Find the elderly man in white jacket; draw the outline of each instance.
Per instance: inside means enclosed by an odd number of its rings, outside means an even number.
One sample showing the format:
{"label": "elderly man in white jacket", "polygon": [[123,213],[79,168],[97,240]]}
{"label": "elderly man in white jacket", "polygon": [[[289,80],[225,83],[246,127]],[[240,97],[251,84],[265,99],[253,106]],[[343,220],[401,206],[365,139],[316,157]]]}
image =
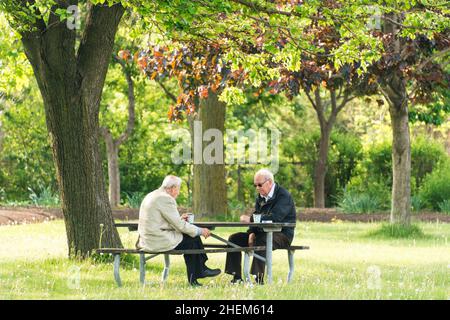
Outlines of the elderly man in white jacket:
{"label": "elderly man in white jacket", "polygon": [[[140,207],[138,231],[139,231],[139,247],[145,250],[162,252],[174,249],[178,250],[191,249],[203,249],[204,247],[200,238],[201,234],[205,239],[210,236],[210,230],[206,228],[200,228],[187,222],[187,214],[180,215],[177,208],[176,198],[178,197],[182,180],[178,177],[169,175],[164,180],[160,188],[148,194],[144,199]],[[209,269],[205,264],[207,258],[206,254],[185,254],[184,257],[187,269],[188,282],[193,286],[202,286],[196,279],[215,276],[220,274],[220,269]]]}

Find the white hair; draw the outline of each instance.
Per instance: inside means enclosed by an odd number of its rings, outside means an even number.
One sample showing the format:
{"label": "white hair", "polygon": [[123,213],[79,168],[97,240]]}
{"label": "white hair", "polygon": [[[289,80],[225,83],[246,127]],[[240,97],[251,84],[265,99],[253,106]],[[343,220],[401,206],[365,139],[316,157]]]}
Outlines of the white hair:
{"label": "white hair", "polygon": [[270,180],[270,181],[274,182],[274,176],[271,171],[270,171],[267,169],[261,169],[257,171],[254,176],[255,178],[259,176],[261,176],[265,178],[266,180]]}
{"label": "white hair", "polygon": [[161,187],[165,189],[170,189],[174,187],[180,188],[182,181],[182,179],[176,176],[172,175],[169,175],[165,177],[162,183]]}

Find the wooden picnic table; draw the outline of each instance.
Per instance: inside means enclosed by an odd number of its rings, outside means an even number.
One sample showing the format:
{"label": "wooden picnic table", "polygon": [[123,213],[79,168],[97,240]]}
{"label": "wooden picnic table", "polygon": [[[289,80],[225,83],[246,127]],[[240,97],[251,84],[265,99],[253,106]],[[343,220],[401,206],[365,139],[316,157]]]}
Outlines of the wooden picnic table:
{"label": "wooden picnic table", "polygon": [[[272,260],[273,238],[273,232],[277,232],[281,231],[283,227],[294,227],[297,225],[294,223],[287,223],[265,222],[259,223],[229,222],[193,222],[193,224],[199,227],[206,228],[213,230],[220,227],[229,228],[239,228],[258,227],[262,228],[265,233],[266,231],[266,258],[259,256],[261,255],[254,254],[255,258],[257,258],[266,262],[267,276],[268,283],[272,283]],[[125,227],[132,231],[138,231],[138,221],[131,221],[129,222],[123,222],[114,224],[117,227]],[[212,237],[229,245],[236,248],[240,248],[241,247],[213,233],[210,233]]]}

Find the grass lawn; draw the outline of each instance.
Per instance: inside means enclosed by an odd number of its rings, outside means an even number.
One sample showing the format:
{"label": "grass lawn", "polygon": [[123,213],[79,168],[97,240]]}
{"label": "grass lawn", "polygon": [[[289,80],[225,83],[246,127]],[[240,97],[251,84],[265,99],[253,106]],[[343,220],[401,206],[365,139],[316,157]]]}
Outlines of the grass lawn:
{"label": "grass lawn", "polygon": [[[274,284],[262,286],[230,285],[230,275],[221,274],[217,277],[199,280],[205,285],[201,288],[192,288],[187,285],[184,261],[181,256],[172,256],[170,274],[166,284],[159,283],[163,265],[163,257],[158,257],[148,262],[145,288],[139,285],[138,258],[120,270],[124,287],[117,288],[112,275],[112,264],[73,261],[66,258],[67,248],[63,221],[53,221],[40,224],[0,227],[0,299],[237,299],[443,299],[450,299],[450,250],[449,246],[450,224],[434,223],[419,223],[426,236],[420,239],[388,239],[380,237],[368,237],[368,233],[380,227],[378,223],[298,223],[294,244],[311,246],[311,250],[295,252],[296,270],[292,284],[286,284],[287,266],[286,250],[274,252]],[[225,257],[222,253],[209,255],[208,267],[219,267],[223,270]],[[124,245],[132,247],[136,240],[137,233],[120,230]],[[225,238],[237,229],[218,229],[218,233]]]}

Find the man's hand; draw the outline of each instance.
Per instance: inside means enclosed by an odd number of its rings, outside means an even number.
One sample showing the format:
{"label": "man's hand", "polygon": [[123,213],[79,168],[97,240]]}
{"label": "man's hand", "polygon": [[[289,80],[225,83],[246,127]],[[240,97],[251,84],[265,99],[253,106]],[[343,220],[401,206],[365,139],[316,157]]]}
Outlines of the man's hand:
{"label": "man's hand", "polygon": [[201,228],[202,230],[202,235],[205,239],[209,237],[211,233],[209,229],[207,228]]}
{"label": "man's hand", "polygon": [[245,215],[241,215],[240,218],[240,222],[246,223],[250,223],[250,216]]}
{"label": "man's hand", "polygon": [[188,215],[189,214],[185,213],[181,215],[181,219],[187,221],[188,221]]}
{"label": "man's hand", "polygon": [[248,242],[248,246],[251,247],[254,245],[255,241],[255,233],[250,233],[249,235]]}

